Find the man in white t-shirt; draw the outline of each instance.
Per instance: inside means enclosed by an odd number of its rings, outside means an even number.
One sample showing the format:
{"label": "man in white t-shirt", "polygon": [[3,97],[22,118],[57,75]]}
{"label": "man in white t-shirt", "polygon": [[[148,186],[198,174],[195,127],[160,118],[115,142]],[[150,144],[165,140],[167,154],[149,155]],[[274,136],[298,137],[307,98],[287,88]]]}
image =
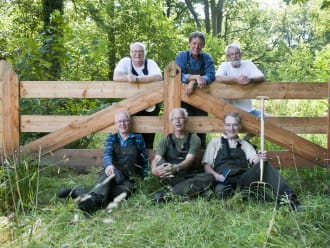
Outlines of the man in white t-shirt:
{"label": "man in white t-shirt", "polygon": [[[140,82],[145,83],[160,81],[162,80],[162,74],[160,68],[154,60],[146,58],[146,47],[144,43],[139,42],[135,42],[130,45],[130,57],[125,57],[120,60],[115,68],[114,73],[113,80],[118,81],[134,83]],[[160,109],[160,104],[156,104],[156,105],[135,114],[135,116],[158,116]],[[147,149],[152,149],[154,141],[155,134],[151,133],[142,134],[146,145]]]}
{"label": "man in white t-shirt", "polygon": [[130,45],[130,57],[125,57],[120,60],[115,68],[114,72],[113,81],[136,82],[153,82],[162,80],[162,74],[160,68],[154,60],[145,58],[146,54],[146,47],[143,43],[139,42],[135,42]]}
{"label": "man in white t-shirt", "polygon": [[[239,44],[234,43],[227,46],[225,50],[227,61],[221,64],[216,72],[216,82],[232,84],[238,84],[244,86],[253,83],[258,83],[266,81],[264,75],[251,60],[240,60],[243,54],[240,49]],[[225,101],[235,106],[256,116],[260,115],[260,111],[257,110],[252,107],[252,103],[250,99],[225,99]]]}

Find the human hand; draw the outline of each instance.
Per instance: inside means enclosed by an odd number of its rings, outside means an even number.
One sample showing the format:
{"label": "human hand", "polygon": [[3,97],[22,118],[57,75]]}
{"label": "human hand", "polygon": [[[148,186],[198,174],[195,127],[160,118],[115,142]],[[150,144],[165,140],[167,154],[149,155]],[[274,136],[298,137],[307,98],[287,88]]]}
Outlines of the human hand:
{"label": "human hand", "polygon": [[203,77],[199,76],[197,78],[197,82],[198,88],[200,88],[201,89],[206,87],[206,81]]}
{"label": "human hand", "polygon": [[258,154],[259,159],[261,160],[262,159],[264,161],[268,160],[267,159],[267,151],[259,151]]}
{"label": "human hand", "polygon": [[243,75],[242,75],[238,77],[238,82],[239,84],[244,86],[245,85],[249,84],[250,80],[248,77],[249,76]]}
{"label": "human hand", "polygon": [[114,173],[115,167],[112,165],[110,165],[105,168],[105,173],[108,177],[114,175]]}
{"label": "human hand", "polygon": [[196,81],[197,80],[192,80],[187,84],[186,89],[186,93],[188,96],[193,93]]}
{"label": "human hand", "polygon": [[166,178],[173,177],[173,171],[172,173],[173,168],[172,164],[168,163],[164,163],[152,169],[152,174],[161,178]]}
{"label": "human hand", "polygon": [[137,76],[130,74],[126,76],[128,77],[127,78],[128,82],[133,83],[133,82],[137,82]]}
{"label": "human hand", "polygon": [[221,174],[216,174],[215,177],[216,181],[223,182],[225,181],[225,177]]}

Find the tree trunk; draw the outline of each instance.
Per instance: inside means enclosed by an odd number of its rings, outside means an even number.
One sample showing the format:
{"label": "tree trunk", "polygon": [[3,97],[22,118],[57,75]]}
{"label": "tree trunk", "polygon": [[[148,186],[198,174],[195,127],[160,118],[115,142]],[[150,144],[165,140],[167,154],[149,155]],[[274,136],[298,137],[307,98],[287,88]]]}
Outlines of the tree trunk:
{"label": "tree trunk", "polygon": [[52,21],[51,23],[51,15],[54,11],[58,10],[62,16],[63,12],[64,0],[42,0],[43,8],[43,16],[44,26],[43,30],[45,37],[43,44],[44,58],[51,66],[47,67],[45,72],[46,78],[44,79],[52,80],[56,80],[60,78],[61,74],[61,62],[60,62],[63,57],[64,46],[61,38],[63,35],[63,30],[61,30],[60,22]]}
{"label": "tree trunk", "polygon": [[196,26],[198,30],[201,30],[201,25],[198,17],[198,13],[196,12],[192,3],[190,0],[185,0],[185,1],[190,12],[193,16]]}

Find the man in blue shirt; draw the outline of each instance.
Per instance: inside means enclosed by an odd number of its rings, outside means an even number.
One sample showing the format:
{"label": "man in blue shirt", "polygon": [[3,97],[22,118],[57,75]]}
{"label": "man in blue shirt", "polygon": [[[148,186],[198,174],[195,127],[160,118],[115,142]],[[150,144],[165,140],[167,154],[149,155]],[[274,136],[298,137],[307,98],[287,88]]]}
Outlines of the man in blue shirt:
{"label": "man in blue shirt", "polygon": [[86,213],[91,214],[99,209],[104,208],[118,196],[124,193],[128,197],[134,190],[134,179],[138,177],[142,178],[148,174],[148,162],[147,153],[144,141],[141,134],[135,134],[130,131],[130,114],[127,112],[118,112],[115,116],[115,123],[118,129],[117,133],[109,135],[106,141],[103,159],[104,168],[101,172],[96,184],[87,194],[82,194],[84,190],[72,189],[64,189],[59,192],[59,197],[69,197],[76,198],[81,197],[77,200],[78,204],[78,208]]}
{"label": "man in blue shirt", "polygon": [[[202,32],[192,32],[189,37],[189,43],[190,51],[183,51],[179,52],[176,58],[176,63],[181,69],[181,80],[183,84],[186,84],[186,94],[189,95],[193,93],[195,87],[201,88],[201,89],[206,87],[206,85],[212,83],[215,79],[215,70],[214,63],[212,58],[209,54],[201,51],[205,45],[205,38]],[[208,113],[183,102],[182,107],[187,109],[189,116],[207,116]],[[202,144],[202,148],[206,149],[206,134],[197,134],[201,139]]]}

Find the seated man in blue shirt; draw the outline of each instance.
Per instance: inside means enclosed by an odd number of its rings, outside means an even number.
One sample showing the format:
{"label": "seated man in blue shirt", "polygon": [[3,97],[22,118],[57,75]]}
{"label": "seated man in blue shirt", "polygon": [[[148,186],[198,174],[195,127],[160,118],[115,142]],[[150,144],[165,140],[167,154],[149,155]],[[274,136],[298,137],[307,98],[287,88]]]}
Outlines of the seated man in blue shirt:
{"label": "seated man in blue shirt", "polygon": [[66,188],[61,190],[58,195],[60,197],[66,197],[70,196],[73,198],[81,197],[78,203],[78,208],[86,213],[91,214],[97,210],[106,207],[117,196],[123,193],[126,193],[127,197],[134,191],[134,178],[139,177],[145,177],[148,173],[148,164],[147,153],[144,141],[141,135],[130,132],[130,114],[127,112],[118,112],[115,116],[115,122],[118,130],[117,133],[109,135],[106,142],[103,158],[104,169],[102,170],[95,186],[86,194],[82,194],[82,189],[70,189]]}
{"label": "seated man in blue shirt", "polygon": [[[186,94],[189,95],[193,93],[195,87],[201,88],[205,88],[206,85],[212,83],[215,79],[215,70],[214,63],[212,58],[209,54],[201,51],[205,45],[205,36],[200,32],[192,32],[189,37],[189,43],[190,51],[183,51],[179,52],[176,58],[176,63],[181,69],[181,79],[182,83],[187,84],[186,90]],[[182,107],[187,109],[189,116],[207,116],[208,113],[183,102]],[[202,148],[206,149],[206,134],[198,134],[201,140],[201,144]]]}

